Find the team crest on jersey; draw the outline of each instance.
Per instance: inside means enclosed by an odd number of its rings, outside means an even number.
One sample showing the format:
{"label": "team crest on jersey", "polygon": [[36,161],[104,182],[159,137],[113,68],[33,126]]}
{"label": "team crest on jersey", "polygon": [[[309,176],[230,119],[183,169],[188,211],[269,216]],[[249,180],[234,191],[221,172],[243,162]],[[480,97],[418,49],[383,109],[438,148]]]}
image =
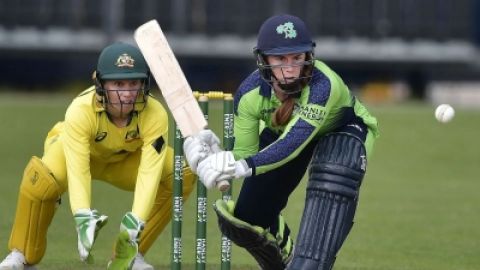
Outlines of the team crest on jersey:
{"label": "team crest on jersey", "polygon": [[297,32],[294,27],[294,24],[291,22],[287,22],[278,26],[277,25],[276,31],[278,34],[282,34],[286,35],[283,37],[286,39],[291,39],[296,38],[297,34]]}
{"label": "team crest on jersey", "polygon": [[107,135],[107,132],[100,132],[99,134],[98,132],[95,138],[95,142],[99,142],[103,140],[104,140]]}
{"label": "team crest on jersey", "polygon": [[135,60],[129,55],[125,53],[121,55],[120,55],[117,60],[115,64],[117,67],[124,68],[133,68]]}
{"label": "team crest on jersey", "polygon": [[138,139],[139,135],[137,130],[131,130],[126,133],[125,140],[127,142],[137,139]]}

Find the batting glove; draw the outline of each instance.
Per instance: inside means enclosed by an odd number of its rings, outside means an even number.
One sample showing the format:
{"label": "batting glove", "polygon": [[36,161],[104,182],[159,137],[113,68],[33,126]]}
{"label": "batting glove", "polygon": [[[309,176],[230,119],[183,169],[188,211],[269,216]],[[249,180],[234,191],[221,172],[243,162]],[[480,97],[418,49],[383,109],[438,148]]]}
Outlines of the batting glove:
{"label": "batting glove", "polygon": [[107,222],[108,217],[105,215],[100,215],[97,210],[85,209],[78,209],[74,215],[74,219],[76,224],[76,228],[78,237],[78,249],[79,255],[81,260],[89,263],[93,263],[93,258],[90,253],[93,247],[94,242],[97,236],[99,231]]}
{"label": "batting glove", "polygon": [[200,179],[205,186],[209,189],[215,187],[217,182],[225,180],[241,178],[247,177],[252,175],[252,169],[248,165],[245,160],[235,161],[232,151],[220,151],[222,152],[215,153],[209,156],[198,164],[198,174]]}
{"label": "batting glove", "polygon": [[197,173],[197,169],[199,162],[205,159],[209,155],[221,151],[219,138],[214,134],[212,130],[208,129],[200,131],[198,134],[186,138],[183,145],[184,152],[187,162],[194,173]]}

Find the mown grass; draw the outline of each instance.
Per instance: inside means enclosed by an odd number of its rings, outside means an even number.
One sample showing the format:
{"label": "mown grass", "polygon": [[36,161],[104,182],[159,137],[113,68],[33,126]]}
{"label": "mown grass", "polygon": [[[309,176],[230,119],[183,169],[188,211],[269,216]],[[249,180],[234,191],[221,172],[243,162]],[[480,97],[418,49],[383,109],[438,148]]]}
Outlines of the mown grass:
{"label": "mown grass", "polygon": [[[335,269],[344,270],[368,270],[372,269],[415,270],[425,269],[446,270],[456,269],[471,270],[480,267],[480,202],[479,189],[480,111],[458,109],[454,121],[448,124],[440,124],[433,119],[433,106],[423,103],[407,103],[376,106],[371,106],[371,110],[380,120],[381,136],[376,144],[373,157],[369,162],[368,172],[363,184],[355,225],[338,257]],[[1,256],[7,254],[7,244],[15,211],[18,188],[24,167],[31,155],[41,155],[45,135],[55,122],[61,120],[71,97],[43,95],[30,96],[1,93],[0,98],[0,123],[3,129],[0,139],[1,158],[0,179],[0,214],[0,236]],[[47,252],[39,269],[105,269],[122,214],[131,209],[132,195],[97,181],[93,185],[93,206],[111,217],[109,223],[102,231],[95,246],[96,263],[88,267],[79,261],[76,248],[76,233],[66,193],[49,231]],[[184,269],[194,269],[195,251],[195,200],[191,199],[185,204],[183,234],[183,250]],[[160,269],[169,269],[171,230],[169,225],[145,258]],[[208,255],[209,269],[219,269],[220,240],[215,217],[210,207],[208,233]],[[292,195],[284,214],[292,229],[296,233],[303,208],[305,180]],[[234,247],[232,269],[258,269],[249,255],[245,251]],[[214,104],[211,108],[213,121],[219,116],[218,107]],[[211,191],[208,198],[211,203],[221,195],[216,191]],[[240,183],[236,183],[235,189],[237,193]]]}

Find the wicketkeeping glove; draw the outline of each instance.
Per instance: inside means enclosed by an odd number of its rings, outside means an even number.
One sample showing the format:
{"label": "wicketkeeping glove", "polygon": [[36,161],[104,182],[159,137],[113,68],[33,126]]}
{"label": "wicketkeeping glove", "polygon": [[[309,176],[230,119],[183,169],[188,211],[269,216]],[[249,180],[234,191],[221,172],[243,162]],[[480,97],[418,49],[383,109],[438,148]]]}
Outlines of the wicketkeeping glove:
{"label": "wicketkeeping glove", "polygon": [[198,134],[186,138],[183,145],[184,152],[187,162],[194,173],[197,173],[197,167],[200,161],[204,160],[208,155],[221,151],[219,138],[209,129],[200,131]]}
{"label": "wicketkeeping glove", "polygon": [[145,222],[131,212],[127,212],[124,216],[121,222],[120,227],[120,232],[125,231],[127,231],[131,241],[138,243],[140,237],[140,233],[144,230]]}
{"label": "wicketkeeping glove", "polygon": [[111,261],[108,263],[107,270],[122,270],[131,269],[135,258],[138,252],[138,244],[130,240],[130,237],[127,231],[121,231],[118,236],[114,248],[114,255]]}
{"label": "wicketkeeping glove", "polygon": [[217,182],[225,180],[241,178],[247,177],[252,175],[252,169],[248,165],[245,160],[235,161],[232,151],[220,151],[222,152],[215,153],[209,156],[199,163],[198,168],[198,175],[203,184],[209,189],[215,187]]}
{"label": "wicketkeeping glove", "polygon": [[140,235],[144,228],[145,222],[131,212],[127,212],[123,218],[120,225],[120,232],[114,247],[114,254],[112,259],[109,263],[107,269],[110,270],[121,270],[130,269],[138,252],[138,243]]}
{"label": "wicketkeeping glove", "polygon": [[89,263],[93,263],[93,258],[90,253],[93,247],[94,242],[97,236],[99,231],[107,222],[108,217],[105,215],[100,215],[97,210],[85,209],[78,209],[74,215],[74,216],[78,238],[78,249],[79,255],[81,260]]}

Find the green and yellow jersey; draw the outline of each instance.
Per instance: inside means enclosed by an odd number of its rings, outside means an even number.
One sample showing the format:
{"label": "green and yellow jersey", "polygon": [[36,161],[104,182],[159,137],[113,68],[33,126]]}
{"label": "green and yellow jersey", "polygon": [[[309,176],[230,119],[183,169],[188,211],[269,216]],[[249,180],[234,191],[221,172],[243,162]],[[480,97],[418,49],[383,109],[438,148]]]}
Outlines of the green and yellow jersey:
{"label": "green and yellow jersey", "polygon": [[[295,99],[295,106],[291,119],[285,126],[277,127],[272,124],[272,114],[281,104],[280,100],[276,97],[271,86],[263,80],[257,70],[244,80],[235,95],[234,102],[235,143],[234,154],[237,159],[245,159],[255,174],[260,174],[279,167],[296,157],[309,143],[338,128],[354,122],[359,118],[367,127],[372,135],[366,142],[367,153],[371,150],[374,138],[378,137],[377,121],[355,97],[337,74],[321,61],[315,60],[311,81],[302,90],[299,97]],[[260,129],[263,124],[280,136],[274,143],[259,151],[259,135]]]}

